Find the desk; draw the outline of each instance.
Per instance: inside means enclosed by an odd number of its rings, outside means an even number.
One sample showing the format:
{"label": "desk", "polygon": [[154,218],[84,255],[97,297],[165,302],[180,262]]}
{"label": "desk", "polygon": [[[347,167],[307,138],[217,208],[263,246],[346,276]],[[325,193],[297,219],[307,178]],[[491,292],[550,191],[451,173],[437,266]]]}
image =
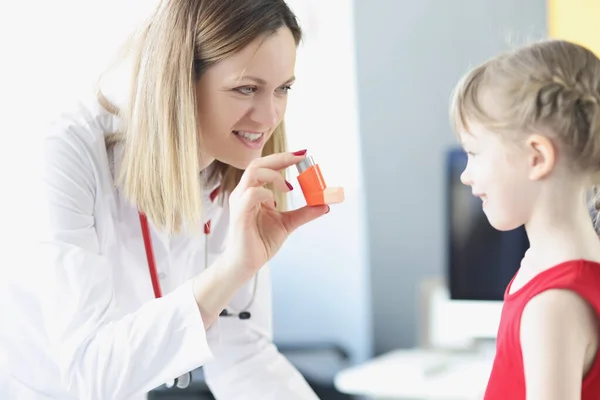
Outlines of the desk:
{"label": "desk", "polygon": [[394,351],[375,358],[361,365],[344,370],[337,374],[335,378],[335,386],[340,392],[348,394],[381,400],[478,400],[482,399],[493,361],[493,355],[489,351],[480,353],[472,352],[456,352],[416,349],[407,349]]}

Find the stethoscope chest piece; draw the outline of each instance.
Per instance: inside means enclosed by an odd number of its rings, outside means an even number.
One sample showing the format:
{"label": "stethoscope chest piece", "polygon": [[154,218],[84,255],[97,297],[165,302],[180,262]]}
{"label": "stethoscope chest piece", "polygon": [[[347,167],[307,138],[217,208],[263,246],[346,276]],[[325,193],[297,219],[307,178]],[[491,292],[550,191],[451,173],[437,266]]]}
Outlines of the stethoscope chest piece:
{"label": "stethoscope chest piece", "polygon": [[243,311],[239,313],[238,314],[229,312],[227,309],[223,309],[219,315],[221,317],[232,317],[236,316],[241,320],[246,320],[251,318],[251,313],[248,311]]}
{"label": "stethoscope chest piece", "polygon": [[188,373],[185,373],[179,377],[166,383],[165,384],[166,387],[170,389],[174,387],[177,387],[181,389],[185,389],[189,387],[191,383],[191,379],[192,377],[191,372],[186,372]]}

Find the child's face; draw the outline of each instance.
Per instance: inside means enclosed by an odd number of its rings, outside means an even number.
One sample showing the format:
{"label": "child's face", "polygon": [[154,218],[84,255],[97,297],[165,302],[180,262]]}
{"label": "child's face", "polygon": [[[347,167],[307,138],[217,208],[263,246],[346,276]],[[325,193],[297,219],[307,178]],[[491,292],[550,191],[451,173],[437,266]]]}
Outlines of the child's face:
{"label": "child's face", "polygon": [[461,181],[472,188],[472,194],[482,199],[483,210],[492,226],[499,230],[505,231],[514,229],[526,223],[531,216],[535,197],[535,190],[534,183],[528,177],[527,158],[521,155],[516,145],[511,145],[505,141],[497,134],[489,132],[479,125],[471,124],[471,133],[465,133],[460,136],[464,148],[468,155],[468,163],[461,176]]}

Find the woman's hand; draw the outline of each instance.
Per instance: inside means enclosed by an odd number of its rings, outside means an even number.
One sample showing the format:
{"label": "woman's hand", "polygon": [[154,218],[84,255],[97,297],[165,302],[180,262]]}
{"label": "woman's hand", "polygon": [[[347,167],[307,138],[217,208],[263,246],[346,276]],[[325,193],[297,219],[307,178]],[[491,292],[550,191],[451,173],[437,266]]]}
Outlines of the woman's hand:
{"label": "woman's hand", "polygon": [[244,173],[238,185],[231,194],[229,200],[231,216],[227,246],[223,255],[238,271],[242,279],[249,279],[269,260],[275,255],[289,235],[297,228],[329,212],[329,206],[307,206],[293,211],[281,212],[276,209],[273,192],[263,186],[272,182],[275,189],[284,192],[291,191],[291,186],[282,176],[281,171],[301,161],[305,156],[305,150],[294,153],[279,153],[256,159],[252,161]]}
{"label": "woman's hand", "polygon": [[276,254],[290,233],[302,225],[321,216],[329,211],[329,206],[307,206],[293,211],[281,212],[276,210],[273,193],[263,185],[272,183],[276,190],[287,192],[291,190],[280,171],[301,161],[304,157],[305,152],[275,154],[254,160],[245,171],[238,185],[231,194],[229,200],[231,218],[227,243],[224,253],[208,268],[194,278],[193,290],[206,330],[211,325],[240,286],[253,277],[263,265]]}

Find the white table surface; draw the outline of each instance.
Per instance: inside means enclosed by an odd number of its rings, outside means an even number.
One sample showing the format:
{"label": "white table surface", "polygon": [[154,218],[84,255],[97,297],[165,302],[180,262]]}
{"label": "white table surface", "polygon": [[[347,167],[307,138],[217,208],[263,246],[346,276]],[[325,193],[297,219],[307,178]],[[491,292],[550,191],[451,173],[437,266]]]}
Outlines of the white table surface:
{"label": "white table surface", "polygon": [[379,399],[398,399],[457,400],[478,400],[482,399],[493,361],[493,354],[475,353],[453,353],[445,351],[414,349],[406,349],[394,351],[373,359],[363,364],[344,370],[337,374],[335,378],[335,386],[341,392],[348,394],[364,396]]}

